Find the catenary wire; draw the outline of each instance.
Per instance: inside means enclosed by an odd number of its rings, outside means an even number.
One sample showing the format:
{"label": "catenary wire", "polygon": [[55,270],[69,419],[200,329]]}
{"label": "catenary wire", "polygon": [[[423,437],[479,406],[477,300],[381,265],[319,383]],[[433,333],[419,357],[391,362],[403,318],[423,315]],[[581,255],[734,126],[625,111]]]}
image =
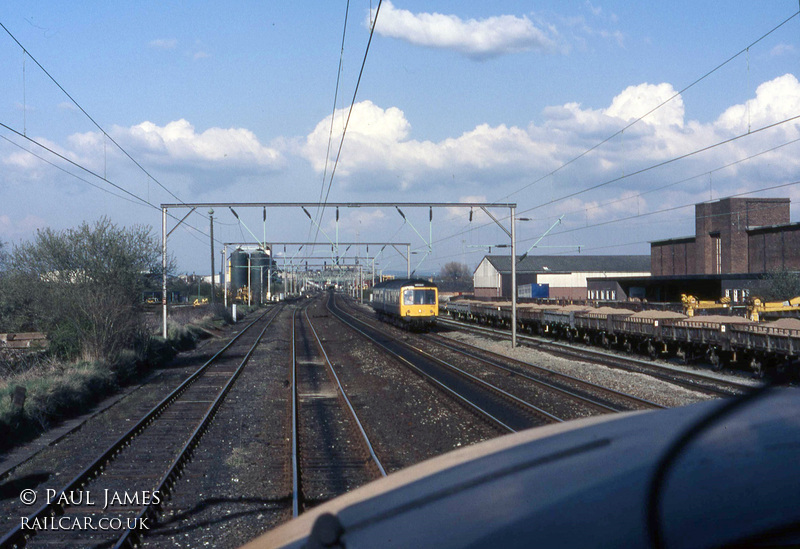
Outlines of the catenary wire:
{"label": "catenary wire", "polygon": [[[320,219],[322,218],[329,196],[335,174],[341,155],[342,148],[349,123],[356,99],[361,80],[365,66],[381,6],[383,0],[379,0],[371,28],[371,29],[355,88],[339,144],[336,158],[329,179],[327,188],[320,212]],[[313,240],[316,242],[319,235],[319,223]]]}
{"label": "catenary wire", "polygon": [[[622,202],[635,199],[656,192],[697,179],[702,178],[723,170],[777,150],[786,146],[800,142],[800,138],[798,138],[739,159],[729,163],[693,176],[669,183],[644,191],[627,196],[599,203],[593,206],[587,206],[566,212],[563,215],[570,215],[600,208]],[[541,218],[536,221],[547,219],[550,218]]]}
{"label": "catenary wire", "polygon": [[0,138],[23,151],[35,157],[41,161],[64,173],[73,177],[103,192],[131,203],[139,206],[150,207],[150,204],[144,204],[140,202],[116,193],[79,176],[52,162],[6,137],[0,134]]}
{"label": "catenary wire", "polygon": [[96,121],[67,91],[18,40],[10,31],[7,27],[0,22],[0,26],[14,41],[22,50],[44,73],[100,131],[106,137],[143,172],[162,189],[179,201],[183,202],[180,198],[153,176],[137,161],[115,140],[99,125]]}
{"label": "catenary wire", "polygon": [[[0,127],[4,128],[21,138],[43,149],[66,162],[121,191],[142,204],[160,211],[161,208],[152,203],[88,168],[72,160],[36,140],[25,135],[0,121]],[[209,236],[208,234],[188,223],[184,223],[183,225],[205,236]],[[172,218],[178,220],[173,214],[167,214]],[[33,155],[38,158],[38,155]]]}
{"label": "catenary wire", "polygon": [[[711,75],[759,43],[785,25],[800,14],[800,10],[798,10],[764,34],[718,65],[686,86],[669,98],[649,111],[639,117],[624,127],[568,161],[564,163],[557,168],[545,174],[534,181],[494,201],[499,202],[525,189],[542,181],[558,172],[624,132],[624,131],[662,107]],[[465,233],[464,231],[442,238],[445,240]],[[476,228],[477,230],[490,224],[487,224]]]}
{"label": "catenary wire", "polygon": [[[321,205],[326,181],[335,120],[336,108],[336,104],[338,100],[338,96],[343,63],[344,48],[347,28],[347,23],[349,12],[349,0],[347,0],[343,28],[342,37],[335,89],[329,134],[325,158],[325,162],[321,186],[318,200]],[[318,223],[321,223],[320,205],[315,213]],[[309,226],[308,236],[310,237],[314,223]]]}
{"label": "catenary wire", "polygon": [[[693,207],[697,204],[693,201],[692,203],[675,206],[650,212],[646,212],[624,218],[619,218],[591,225],[578,227],[547,235],[547,238],[602,226],[633,219],[647,217],[661,213],[665,213]],[[730,199],[793,186],[800,185],[800,180],[734,194],[729,196]],[[638,241],[599,246],[581,246],[581,251],[587,251],[632,246],[636,245],[649,244],[651,240]],[[466,254],[472,255],[484,252],[481,248],[475,250],[466,252],[462,251],[444,256],[439,256],[439,259],[446,259]],[[693,219],[704,219],[724,216],[728,214],[705,214],[707,215],[691,217]],[[532,237],[517,240],[518,243],[523,243],[539,237]],[[556,252],[549,255],[564,255],[568,252]],[[422,248],[415,248],[415,252]],[[771,206],[764,206],[765,209]]]}
{"label": "catenary wire", "polygon": [[[646,172],[693,156],[713,149],[720,146],[732,143],[738,140],[779,126],[800,119],[800,115],[797,115],[747,132],[678,156],[624,175],[605,181],[584,189],[571,193],[541,204],[516,212],[516,215],[527,213],[558,202],[584,193]],[[438,239],[435,243],[440,243],[464,234],[468,231],[462,230]],[[468,230],[480,229],[494,224],[490,221],[484,224]],[[501,221],[509,219],[509,214],[498,218]]]}
{"label": "catenary wire", "polygon": [[603,140],[576,156],[550,172],[495,201],[499,202],[536,184],[560,171],[591,152],[595,150],[630,128],[648,116],[684,93],[719,70],[782,27],[800,14],[800,10],[798,10],[766,33],[721,63],[674,94],[667,99]]}

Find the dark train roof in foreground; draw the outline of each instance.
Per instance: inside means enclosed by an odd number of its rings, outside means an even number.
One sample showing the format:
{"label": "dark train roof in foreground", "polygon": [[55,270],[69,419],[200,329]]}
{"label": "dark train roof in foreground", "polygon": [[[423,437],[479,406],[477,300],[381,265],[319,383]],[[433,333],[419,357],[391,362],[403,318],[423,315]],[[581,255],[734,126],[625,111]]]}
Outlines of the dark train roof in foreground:
{"label": "dark train roof in foreground", "polygon": [[[510,549],[534,547],[652,547],[648,527],[648,495],[657,462],[678,438],[702,420],[726,406],[727,401],[710,401],[689,406],[652,412],[609,415],[548,426],[498,438],[445,455],[398,472],[316,507],[248,544],[245,549],[298,549],[302,547],[401,548],[503,547]],[[707,548],[734,545],[782,546],[800,543],[797,521],[800,516],[800,477],[795,470],[800,454],[800,401],[797,389],[777,389],[715,421],[689,444],[674,462],[657,497],[665,548]]]}

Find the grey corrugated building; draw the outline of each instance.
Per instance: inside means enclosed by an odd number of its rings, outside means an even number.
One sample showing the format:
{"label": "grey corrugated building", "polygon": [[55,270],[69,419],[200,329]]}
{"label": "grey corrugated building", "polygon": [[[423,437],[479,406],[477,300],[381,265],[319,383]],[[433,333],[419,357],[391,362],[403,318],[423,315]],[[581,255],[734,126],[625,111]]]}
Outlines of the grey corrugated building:
{"label": "grey corrugated building", "polygon": [[[517,264],[517,285],[534,284],[548,284],[550,298],[587,299],[587,278],[600,278],[641,277],[650,275],[650,256],[646,255],[606,255],[564,255],[546,256],[535,255],[526,257]],[[493,297],[511,299],[511,256],[494,256],[486,255],[473,273],[474,292],[476,297]]]}

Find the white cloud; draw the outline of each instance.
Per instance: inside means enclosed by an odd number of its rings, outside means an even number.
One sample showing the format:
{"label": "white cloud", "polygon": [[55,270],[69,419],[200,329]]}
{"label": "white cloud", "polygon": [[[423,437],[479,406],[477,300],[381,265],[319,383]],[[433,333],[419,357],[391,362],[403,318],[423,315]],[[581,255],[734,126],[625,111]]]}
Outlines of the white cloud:
{"label": "white cloud", "polygon": [[0,240],[12,240],[31,233],[37,229],[43,228],[47,226],[47,222],[43,218],[30,214],[20,219],[15,220],[8,215],[0,215]]}
{"label": "white cloud", "polygon": [[282,163],[282,156],[276,149],[262,145],[252,131],[242,128],[210,128],[200,133],[196,132],[194,126],[183,118],[160,126],[148,121],[129,128],[114,127],[113,134],[160,163],[167,164],[175,163],[179,164],[201,162],[205,165],[250,166],[276,168]]}
{"label": "white cloud", "polygon": [[770,50],[770,56],[775,57],[786,55],[795,55],[797,51],[796,47],[792,44],[778,44]]}
{"label": "white cloud", "polygon": [[[684,101],[669,83],[634,85],[623,90],[604,108],[591,109],[574,102],[544,109],[542,121],[525,127],[481,124],[463,134],[436,142],[414,139],[411,123],[398,107],[383,108],[367,100],[355,105],[337,173],[337,185],[362,192],[424,190],[428,193],[468,195],[490,188],[492,201],[523,187],[527,188],[515,199],[543,198],[545,184],[553,196],[622,177],[620,181],[602,189],[613,196],[631,196],[624,194],[713,170],[800,136],[800,122],[788,123],[755,139],[738,141],[688,158],[671,166],[671,173],[651,172],[638,178],[625,177],[639,170],[724,141],[747,131],[742,122],[748,109],[753,129],[800,114],[800,83],[790,74],[759,85],[755,97],[745,104],[729,107],[714,122],[704,123],[686,119]],[[752,186],[797,171],[800,158],[788,151],[778,151],[714,174],[718,191],[725,193],[722,180],[747,176]],[[327,116],[307,137],[301,152],[319,173],[323,170],[331,119]],[[535,186],[527,185],[569,161],[569,168]],[[642,120],[591,152],[583,153],[645,114]],[[682,186],[687,192],[707,187],[707,177]],[[346,111],[337,111],[334,128],[341,128]],[[648,205],[639,199],[637,209]]]}
{"label": "white cloud", "polygon": [[481,59],[529,50],[552,51],[556,48],[556,33],[551,27],[546,30],[538,29],[527,16],[500,15],[479,20],[473,19],[462,19],[457,16],[437,13],[413,13],[407,10],[397,9],[388,0],[383,3],[375,30],[380,35],[396,38],[421,46],[454,50],[473,58]]}
{"label": "white cloud", "polygon": [[648,210],[647,202],[645,197],[641,197],[638,192],[628,190],[621,192],[619,196],[609,199],[601,201],[592,201],[584,202],[577,208],[569,207],[570,210],[577,209],[583,209],[585,219],[589,222],[595,222],[622,217],[643,212]]}
{"label": "white cloud", "polygon": [[148,45],[152,48],[156,49],[169,50],[176,49],[178,41],[174,38],[169,38],[167,39],[157,39],[150,41]]}
{"label": "white cloud", "polygon": [[[411,126],[401,110],[395,107],[383,109],[367,100],[354,105],[337,173],[342,178],[361,172],[369,172],[371,176],[369,184],[359,185],[366,190],[378,190],[388,188],[410,189],[422,183],[430,184],[429,177],[435,173],[444,185],[451,179],[463,183],[462,174],[499,170],[511,166],[515,169],[531,169],[542,162],[549,163],[547,157],[550,146],[547,142],[535,142],[526,131],[517,127],[481,125],[457,137],[438,142],[409,140]],[[331,120],[329,116],[319,123],[306,140],[302,153],[319,173],[323,171]],[[342,128],[342,118],[347,115],[346,109],[336,111],[335,128]],[[329,168],[335,160],[336,147],[333,147]]]}
{"label": "white cloud", "polygon": [[645,117],[641,122],[653,126],[673,126],[682,127],[684,122],[684,106],[681,96],[676,97],[676,92],[670,84],[664,83],[657,85],[645,84],[630,86],[614,98],[610,106],[603,113],[610,117],[627,121],[632,121],[648,113],[671,98],[673,99]]}
{"label": "white cloud", "polygon": [[718,126],[730,131],[746,131],[748,127],[755,128],[778,122],[800,114],[800,83],[794,75],[788,74],[766,82],[757,87],[755,98],[748,100],[745,104],[732,106],[722,113],[716,122]]}

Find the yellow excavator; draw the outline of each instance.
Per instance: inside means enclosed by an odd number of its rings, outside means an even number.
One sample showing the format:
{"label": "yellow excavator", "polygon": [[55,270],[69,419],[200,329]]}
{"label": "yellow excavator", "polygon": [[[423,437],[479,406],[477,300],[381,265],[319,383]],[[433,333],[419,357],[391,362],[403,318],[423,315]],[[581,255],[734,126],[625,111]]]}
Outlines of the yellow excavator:
{"label": "yellow excavator", "polygon": [[778,314],[775,316],[793,316],[800,317],[800,295],[787,301],[766,302],[757,297],[752,299],[748,304],[748,318],[755,321],[761,320],[765,315],[773,313],[795,313],[793,314]]}
{"label": "yellow excavator", "polygon": [[731,301],[730,297],[724,297],[717,301],[699,300],[694,296],[685,294],[681,294],[681,298],[685,314],[689,317],[695,316],[695,311],[699,310],[722,309],[729,309]]}
{"label": "yellow excavator", "polygon": [[237,302],[246,304],[250,302],[250,289],[246,286],[242,286],[244,287],[239,288],[236,293],[235,300]]}

